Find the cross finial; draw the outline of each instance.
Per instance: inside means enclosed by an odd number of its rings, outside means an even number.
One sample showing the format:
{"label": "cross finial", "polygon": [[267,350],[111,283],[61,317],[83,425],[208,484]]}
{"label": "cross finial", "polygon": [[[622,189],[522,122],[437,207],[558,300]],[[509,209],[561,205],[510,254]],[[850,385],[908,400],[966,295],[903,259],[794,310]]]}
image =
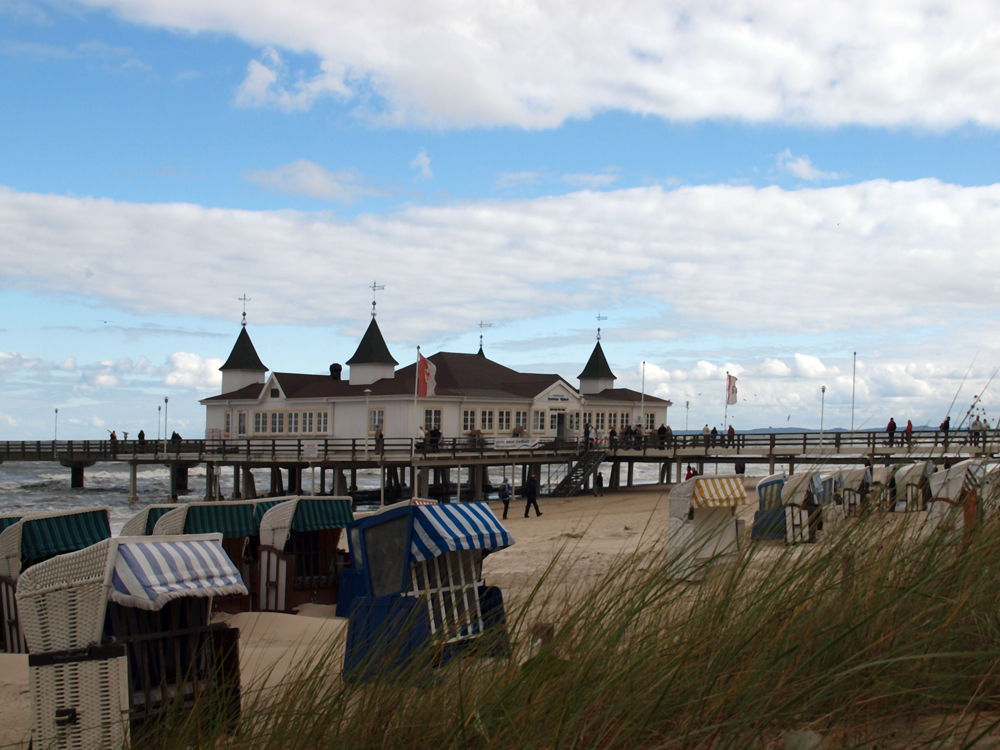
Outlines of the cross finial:
{"label": "cross finial", "polygon": [[243,309],[241,326],[245,328],[247,324],[246,317],[246,303],[252,300],[244,293],[241,297],[237,299],[243,303]]}
{"label": "cross finial", "polygon": [[[601,321],[609,319],[605,316],[602,316],[599,312],[595,319],[598,321],[599,325]],[[600,325],[597,329],[597,341],[600,341],[601,337],[601,330]]]}
{"label": "cross finial", "polygon": [[373,281],[373,284],[369,287],[373,292],[373,298],[371,315],[374,319],[376,316],[376,301],[375,296],[377,291],[384,290],[386,285],[378,285],[376,281]]}
{"label": "cross finial", "polygon": [[[477,325],[481,330],[481,331],[485,329],[494,327],[492,323],[486,323],[481,320]],[[483,334],[481,333],[479,337],[480,339],[480,349],[482,349],[483,343]]]}

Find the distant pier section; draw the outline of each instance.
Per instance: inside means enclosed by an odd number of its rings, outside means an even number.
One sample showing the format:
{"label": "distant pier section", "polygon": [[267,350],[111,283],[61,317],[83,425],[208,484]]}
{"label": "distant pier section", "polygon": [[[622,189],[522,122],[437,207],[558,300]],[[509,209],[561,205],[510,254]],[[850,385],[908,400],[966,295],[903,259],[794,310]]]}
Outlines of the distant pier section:
{"label": "distant pier section", "polygon": [[703,473],[706,465],[767,465],[771,474],[777,465],[787,465],[793,474],[796,466],[823,464],[859,464],[869,459],[874,465],[997,454],[1000,438],[994,430],[983,432],[914,431],[908,440],[898,432],[890,444],[887,432],[783,432],[709,435],[693,434],[590,440],[578,437],[539,439],[473,436],[438,440],[321,438],[273,438],[184,440],[0,441],[0,462],[54,462],[71,469],[71,487],[83,488],[86,468],[100,462],[123,462],[130,466],[130,499],[137,499],[136,478],[138,467],[156,465],[170,468],[172,498],[188,490],[187,475],[191,466],[206,465],[206,499],[221,499],[218,478],[225,469],[233,470],[234,497],[258,497],[254,471],[271,473],[268,494],[301,492],[303,470],[319,468],[319,492],[341,494],[356,489],[356,472],[361,469],[382,469],[382,488],[395,498],[404,492],[425,494],[431,485],[449,484],[456,469],[455,481],[461,484],[463,467],[474,496],[480,497],[488,484],[486,468],[511,469],[511,475],[523,482],[530,470],[547,481],[553,495],[569,496],[588,486],[593,475],[605,465],[609,471],[608,490],[632,485],[634,464],[659,464],[659,482],[678,481],[688,463]]}

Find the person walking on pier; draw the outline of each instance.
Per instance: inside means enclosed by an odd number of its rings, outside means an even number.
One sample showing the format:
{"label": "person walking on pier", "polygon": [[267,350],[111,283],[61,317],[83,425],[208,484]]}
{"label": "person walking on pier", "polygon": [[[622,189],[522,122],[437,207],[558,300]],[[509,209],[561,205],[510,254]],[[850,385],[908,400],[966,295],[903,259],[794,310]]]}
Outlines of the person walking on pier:
{"label": "person walking on pier", "polygon": [[947,442],[950,428],[950,415],[947,415],[945,420],[941,423],[939,428],[944,434],[944,442]]}
{"label": "person walking on pier", "polygon": [[503,514],[503,519],[507,519],[511,494],[511,488],[506,476],[504,476],[498,495],[504,507]]}
{"label": "person walking on pier", "polygon": [[538,484],[534,473],[530,474],[524,487],[524,491],[526,498],[525,518],[529,518],[529,511],[533,505],[537,516],[536,517],[542,516],[537,503],[537,498]]}
{"label": "person walking on pier", "polygon": [[731,425],[729,425],[727,433],[728,443],[728,447],[733,447],[735,443],[735,435],[736,435],[734,427]]}
{"label": "person walking on pier", "polygon": [[888,446],[893,448],[894,442],[894,438],[897,427],[893,417],[891,417],[887,425],[886,430],[888,437]]}

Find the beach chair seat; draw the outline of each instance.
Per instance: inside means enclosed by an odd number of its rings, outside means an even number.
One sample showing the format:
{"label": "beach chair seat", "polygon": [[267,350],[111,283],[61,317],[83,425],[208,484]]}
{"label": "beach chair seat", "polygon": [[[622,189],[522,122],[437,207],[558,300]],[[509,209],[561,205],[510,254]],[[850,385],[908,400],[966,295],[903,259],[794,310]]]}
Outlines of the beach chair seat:
{"label": "beach chair seat", "polygon": [[337,604],[341,571],[350,565],[350,557],[346,551],[338,549],[343,529],[353,520],[353,503],[348,497],[293,497],[270,508],[261,516],[259,558],[257,580],[257,594],[261,611],[292,612],[304,603]]}
{"label": "beach chair seat", "polygon": [[218,534],[176,537],[119,537],[36,564],[21,575],[17,597],[29,651],[29,672],[32,695],[32,738],[37,747],[82,749],[116,747],[138,742],[146,734],[157,730],[160,719],[199,707],[211,720],[220,715],[239,717],[238,630],[211,624],[211,598],[245,591],[238,573],[222,550]]}
{"label": "beach chair seat", "polygon": [[436,643],[430,666],[440,666],[463,651],[482,656],[509,656],[510,652],[502,593],[482,580],[483,555],[513,545],[513,539],[485,502],[443,505],[401,504],[356,520],[348,527],[352,567],[343,572],[343,589],[352,591],[352,598],[338,602],[338,610],[345,604],[349,617],[343,676],[345,680],[368,680],[387,670],[402,669],[419,654],[428,655],[427,645]]}

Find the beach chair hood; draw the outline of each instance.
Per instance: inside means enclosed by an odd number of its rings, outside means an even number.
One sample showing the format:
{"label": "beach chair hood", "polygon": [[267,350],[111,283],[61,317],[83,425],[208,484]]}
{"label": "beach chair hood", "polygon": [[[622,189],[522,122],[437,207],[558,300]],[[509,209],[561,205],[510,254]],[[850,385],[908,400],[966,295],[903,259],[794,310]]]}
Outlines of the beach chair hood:
{"label": "beach chair hood", "polygon": [[985,480],[986,464],[986,459],[970,459],[957,463],[948,469],[932,474],[929,479],[932,498],[946,498],[954,502],[960,501],[963,489],[979,486]]}
{"label": "beach chair hood", "polygon": [[460,504],[434,505],[415,504],[411,506],[413,515],[413,532],[409,555],[409,563],[431,559],[449,551],[481,549],[486,553],[508,547],[514,544],[513,536],[504,528],[487,503],[462,503]]}
{"label": "beach chair hood", "polygon": [[353,520],[352,500],[348,497],[290,497],[266,511],[260,518],[259,529],[261,544],[279,549],[284,549],[292,531],[314,531],[327,529],[346,528]]}
{"label": "beach chair hood", "polygon": [[248,591],[239,573],[221,546],[221,534],[173,537],[125,537],[117,539],[117,549],[111,562],[109,600],[125,606],[156,611],[172,600],[183,597],[206,597],[234,595],[247,595]]}
{"label": "beach chair hood", "polygon": [[686,519],[691,508],[730,507],[746,504],[747,498],[742,479],[735,477],[694,477],[673,488],[669,495],[669,516]]}
{"label": "beach chair hood", "polygon": [[817,472],[797,474],[788,477],[783,492],[783,505],[802,505],[805,501],[807,493],[811,493],[816,500],[823,495],[823,484],[821,475]]}
{"label": "beach chair hood", "polygon": [[785,476],[783,473],[766,477],[757,484],[757,492],[761,510],[766,511],[774,510],[781,507],[782,503],[782,493],[785,480]]}

